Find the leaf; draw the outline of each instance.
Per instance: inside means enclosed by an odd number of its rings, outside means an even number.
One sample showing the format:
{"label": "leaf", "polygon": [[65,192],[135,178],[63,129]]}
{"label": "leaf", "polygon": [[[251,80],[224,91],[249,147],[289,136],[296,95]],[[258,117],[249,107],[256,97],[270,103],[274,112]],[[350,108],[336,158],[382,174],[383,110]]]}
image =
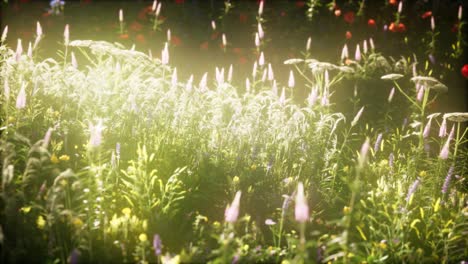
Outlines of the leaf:
{"label": "leaf", "polygon": [[363,240],[367,241],[367,239],[362,230],[359,226],[356,226],[356,228],[359,232],[361,236],[363,239]]}

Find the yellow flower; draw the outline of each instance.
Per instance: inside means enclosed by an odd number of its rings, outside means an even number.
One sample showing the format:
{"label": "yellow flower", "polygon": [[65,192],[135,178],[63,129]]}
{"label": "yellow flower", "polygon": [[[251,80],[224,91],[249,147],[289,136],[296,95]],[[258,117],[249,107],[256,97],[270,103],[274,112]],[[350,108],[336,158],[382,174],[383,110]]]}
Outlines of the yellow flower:
{"label": "yellow flower", "polygon": [[350,213],[351,210],[350,207],[346,206],[343,207],[343,212],[345,215]]}
{"label": "yellow flower", "polygon": [[382,249],[386,249],[387,247],[387,245],[385,241],[383,240],[377,245]]}
{"label": "yellow flower", "polygon": [[43,229],[45,227],[46,223],[46,221],[42,215],[39,215],[36,221],[37,226],[39,229]]}
{"label": "yellow flower", "polygon": [[423,178],[423,177],[427,176],[427,172],[423,170],[424,171],[420,171],[419,176]]}
{"label": "yellow flower", "polygon": [[51,159],[50,157],[51,162],[55,164],[59,163],[59,160],[55,154],[52,154]]}
{"label": "yellow flower", "polygon": [[67,155],[61,155],[59,158],[59,160],[64,161],[69,161],[70,159],[71,158]]}
{"label": "yellow flower", "polygon": [[240,181],[239,177],[238,176],[234,176],[233,179],[233,183],[236,184]]}
{"label": "yellow flower", "polygon": [[139,235],[139,240],[142,242],[148,241],[146,240],[148,239],[146,234],[143,233]]}
{"label": "yellow flower", "polygon": [[129,217],[131,213],[131,209],[127,207],[122,209],[122,212],[125,216]]}
{"label": "yellow flower", "polygon": [[77,229],[79,229],[83,226],[83,222],[80,218],[76,217],[74,218],[73,218],[72,222],[73,226]]}
{"label": "yellow flower", "polygon": [[343,167],[343,172],[347,173],[349,171],[349,167],[348,166],[344,166],[346,167]]}
{"label": "yellow flower", "polygon": [[257,166],[258,165],[254,164],[252,166],[251,164],[251,169],[252,171],[256,170]]}
{"label": "yellow flower", "polygon": [[25,214],[30,212],[31,208],[30,206],[28,207],[23,207],[20,209],[24,214],[25,212]]}

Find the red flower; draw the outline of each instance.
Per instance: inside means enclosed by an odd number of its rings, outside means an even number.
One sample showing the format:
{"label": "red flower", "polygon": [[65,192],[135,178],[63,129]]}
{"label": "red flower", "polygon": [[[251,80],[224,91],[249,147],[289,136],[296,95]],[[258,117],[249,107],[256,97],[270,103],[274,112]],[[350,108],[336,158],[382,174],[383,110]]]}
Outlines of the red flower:
{"label": "red flower", "polygon": [[175,35],[172,35],[171,40],[171,45],[176,46],[176,47],[181,45],[182,43],[179,37]]}
{"label": "red flower", "polygon": [[129,35],[127,34],[120,34],[119,37],[121,39],[128,39],[129,37]]}
{"label": "red flower", "polygon": [[421,15],[422,20],[423,19],[425,19],[432,16],[432,12],[430,11],[428,11],[424,13]]}
{"label": "red flower", "polygon": [[220,32],[215,32],[211,34],[211,40],[215,40],[217,37],[218,39],[219,33]]}
{"label": "red flower", "polygon": [[397,27],[394,22],[393,22],[389,25],[388,30],[392,32],[397,32],[398,28],[397,30]]}
{"label": "red flower", "polygon": [[145,44],[146,42],[146,40],[143,34],[138,34],[136,37],[136,41],[142,44]]}
{"label": "red flower", "polygon": [[135,21],[130,25],[130,29],[134,31],[139,31],[141,30],[143,26],[139,23]]}
{"label": "red flower", "polygon": [[346,39],[351,39],[352,37],[352,33],[349,31],[347,31],[345,35]]}
{"label": "red flower", "polygon": [[200,45],[200,49],[203,50],[208,50],[209,45],[208,41],[206,41],[201,44]]}
{"label": "red flower", "polygon": [[346,22],[350,24],[352,24],[354,21],[355,17],[354,12],[350,11],[348,12],[346,12],[343,17],[345,21]]}
{"label": "red flower", "polygon": [[239,58],[239,64],[243,64],[242,65],[247,63],[247,59],[246,58],[242,56],[242,57]]}
{"label": "red flower", "polygon": [[395,0],[389,0],[389,4],[393,5],[397,5],[397,1]]}
{"label": "red flower", "polygon": [[334,12],[334,14],[337,18],[338,17],[341,15],[341,10],[340,9],[336,9]]}
{"label": "red flower", "polygon": [[242,49],[237,47],[236,47],[234,48],[233,49],[233,53],[238,54],[236,55],[240,55],[242,53]]}
{"label": "red flower", "polygon": [[406,26],[402,23],[401,22],[398,24],[398,28],[397,31],[400,32],[405,32],[406,30]]}
{"label": "red flower", "polygon": [[247,15],[243,13],[242,12],[239,16],[239,20],[241,23],[245,23],[247,20]]}
{"label": "red flower", "polygon": [[376,27],[376,23],[374,19],[369,19],[368,22],[368,26],[371,27]]}
{"label": "red flower", "polygon": [[468,64],[466,64],[462,67],[461,71],[462,75],[466,78],[468,78]]}
{"label": "red flower", "polygon": [[305,6],[305,2],[303,1],[296,1],[296,7],[300,8]]}

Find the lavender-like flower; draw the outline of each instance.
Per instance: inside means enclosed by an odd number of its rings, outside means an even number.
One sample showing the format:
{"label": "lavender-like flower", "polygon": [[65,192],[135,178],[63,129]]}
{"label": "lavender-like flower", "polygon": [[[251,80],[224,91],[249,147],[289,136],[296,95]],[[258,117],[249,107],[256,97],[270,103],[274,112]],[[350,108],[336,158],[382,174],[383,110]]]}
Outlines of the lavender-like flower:
{"label": "lavender-like flower", "polygon": [[295,81],[293,71],[291,70],[289,74],[288,85],[289,88],[293,88],[295,85]]}
{"label": "lavender-like flower", "polygon": [[358,61],[362,60],[361,59],[361,56],[360,47],[358,43],[356,46],[355,56],[355,60]]}
{"label": "lavender-like flower", "polygon": [[162,253],[162,242],[159,235],[157,234],[155,234],[153,238],[153,246],[155,254],[155,256],[160,256]]}
{"label": "lavender-like flower", "polygon": [[171,87],[173,88],[177,86],[177,68],[174,68],[171,79]]}
{"label": "lavender-like flower", "polygon": [[388,98],[388,99],[389,104],[392,100],[394,96],[395,90],[395,88],[393,87],[390,92]]}
{"label": "lavender-like flower", "polygon": [[233,71],[233,67],[231,63],[229,68],[228,71],[227,81],[230,83],[232,81]]}
{"label": "lavender-like flower", "polygon": [[364,40],[363,43],[363,53],[366,54],[367,54],[368,50],[368,47],[367,40]]}
{"label": "lavender-like flower", "polygon": [[263,66],[265,63],[265,59],[264,54],[265,53],[261,52],[258,60],[258,64],[259,66]]}
{"label": "lavender-like flower", "polygon": [[312,40],[310,36],[307,40],[306,47],[306,51],[309,52],[311,47],[311,42]]}
{"label": "lavender-like flower", "polygon": [[225,221],[229,223],[233,223],[237,221],[239,213],[241,191],[237,191],[234,199],[230,206],[228,205],[225,211]]}
{"label": "lavender-like flower", "polygon": [[166,42],[163,51],[162,49],[161,58],[161,62],[163,65],[167,65],[169,62],[169,58],[168,43]]}
{"label": "lavender-like flower", "polygon": [[389,166],[393,171],[394,161],[394,156],[393,152],[389,154],[388,163],[389,161]]}
{"label": "lavender-like flower", "polygon": [[19,62],[21,58],[21,56],[23,52],[22,42],[21,39],[18,39],[17,44],[17,48],[15,54],[16,63],[17,62]]}
{"label": "lavender-like flower", "polygon": [[90,137],[90,146],[94,147],[98,147],[101,144],[102,140],[102,132],[104,128],[102,124],[102,120],[99,120],[97,124],[95,125],[93,125],[90,121],[89,125]]}
{"label": "lavender-like flower", "polygon": [[295,220],[301,223],[305,223],[309,218],[309,209],[304,193],[304,187],[302,183],[303,182],[299,182],[296,195],[295,198]]}
{"label": "lavender-like flower", "polygon": [[269,62],[268,67],[268,71],[267,76],[268,74],[268,80],[271,81],[274,79],[274,73],[271,65]]}
{"label": "lavender-like flower", "polygon": [[10,94],[10,89],[9,85],[8,80],[9,79],[5,78],[4,83],[4,95],[5,99],[8,103],[9,100]]}
{"label": "lavender-like flower", "polygon": [[284,86],[283,88],[279,99],[279,103],[282,105],[284,105],[286,101],[285,90]]}
{"label": "lavender-like flower", "polygon": [[423,138],[427,138],[429,136],[430,132],[430,130],[432,118],[430,118],[424,129],[423,134]]}
{"label": "lavender-like flower", "polygon": [[370,146],[370,142],[369,138],[366,138],[366,139],[362,146],[361,147],[359,158],[359,166],[362,167],[363,167],[365,163],[367,158],[367,154],[369,150]]}
{"label": "lavender-like flower", "polygon": [[17,109],[22,109],[26,107],[26,96],[25,87],[24,83],[23,83],[17,97],[16,106]]}
{"label": "lavender-like flower", "polygon": [[8,26],[7,24],[4,28],[3,32],[2,33],[1,39],[0,40],[3,44],[4,43],[7,37],[8,31]]}
{"label": "lavender-like flower", "polygon": [[348,49],[347,44],[345,44],[342,50],[341,57],[341,59],[342,61],[349,57],[348,53]]}
{"label": "lavender-like flower", "polygon": [[374,147],[374,152],[376,153],[380,148],[381,143],[383,135],[382,133],[379,133],[376,140]]}
{"label": "lavender-like flower", "polygon": [[439,137],[441,138],[446,136],[447,134],[446,120],[444,117],[443,120],[439,130]]}
{"label": "lavender-like flower", "polygon": [[450,166],[450,167],[441,190],[442,194],[446,194],[448,191],[452,175],[453,175],[454,168],[453,164],[452,166]]}
{"label": "lavender-like flower", "polygon": [[201,91],[205,91],[207,87],[207,73],[205,72],[199,84],[199,88]]}
{"label": "lavender-like flower", "polygon": [[42,147],[46,149],[47,149],[50,142],[51,137],[53,129],[51,128],[49,128],[46,133],[43,140]]}
{"label": "lavender-like flower", "polygon": [[359,120],[364,110],[364,105],[358,112],[355,116],[352,122],[351,123],[351,127],[353,127]]}
{"label": "lavender-like flower", "polygon": [[412,184],[408,190],[407,196],[406,197],[406,201],[409,202],[412,196],[416,191],[420,183],[421,182],[419,176]]}
{"label": "lavender-like flower", "polygon": [[64,34],[64,45],[67,46],[68,46],[69,42],[69,24],[67,24],[65,25]]}

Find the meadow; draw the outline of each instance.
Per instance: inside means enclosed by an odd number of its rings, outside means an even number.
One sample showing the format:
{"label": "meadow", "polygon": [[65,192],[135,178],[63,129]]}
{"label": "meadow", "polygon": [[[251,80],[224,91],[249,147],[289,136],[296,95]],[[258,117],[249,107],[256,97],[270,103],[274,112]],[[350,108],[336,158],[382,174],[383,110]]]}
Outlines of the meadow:
{"label": "meadow", "polygon": [[[236,50],[223,26],[243,3],[236,1],[224,1],[218,17],[207,21],[210,37],[208,49],[203,41],[199,51],[221,59],[199,64],[192,60],[188,66],[174,67],[172,61],[179,47],[170,32],[170,21],[159,18],[167,3],[178,9],[188,8],[182,0],[147,2],[139,15],[145,18],[145,30],[154,34],[152,41],[162,38],[155,53],[129,43],[140,34],[132,31],[124,9],[113,12],[112,33],[118,41],[74,38],[73,25],[66,24],[56,43],[46,42],[49,35],[39,20],[30,39],[9,39],[16,29],[5,25],[1,38],[0,55],[1,90],[0,95],[0,163],[2,169],[0,195],[0,258],[2,263],[239,263],[463,263],[468,262],[468,114],[466,105],[451,104],[446,95],[453,89],[462,91],[452,97],[467,95],[463,85],[468,77],[468,66],[462,64],[466,46],[465,14],[462,4],[446,10],[451,15],[443,21],[427,3],[411,21],[402,1],[379,1],[387,16],[368,12],[364,1],[288,1],[283,5],[300,14],[305,22],[317,18],[340,19],[334,27],[344,29],[329,38],[341,40],[329,44],[330,53],[320,54],[315,42],[320,36],[305,37],[294,51],[273,64],[275,41],[268,34],[274,35],[274,14],[269,1],[254,1],[249,6],[250,34],[242,37],[248,47]],[[46,16],[59,17],[67,13],[67,3],[53,0]],[[423,37],[407,32],[407,27],[424,23]],[[457,26],[450,38],[442,39],[439,34],[454,22]],[[389,43],[405,49],[388,48]],[[178,56],[177,63],[184,64],[184,58]],[[431,61],[436,53],[438,63]]]}

